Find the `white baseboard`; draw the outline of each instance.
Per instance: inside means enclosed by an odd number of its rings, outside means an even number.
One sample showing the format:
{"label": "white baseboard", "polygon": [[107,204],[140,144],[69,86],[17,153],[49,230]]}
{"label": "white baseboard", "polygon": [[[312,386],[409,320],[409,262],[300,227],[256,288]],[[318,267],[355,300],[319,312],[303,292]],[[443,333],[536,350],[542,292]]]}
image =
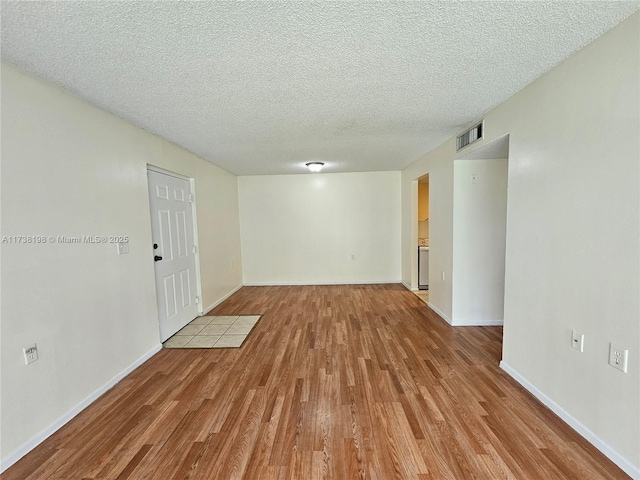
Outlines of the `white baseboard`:
{"label": "white baseboard", "polygon": [[350,281],[328,282],[259,282],[245,283],[244,286],[315,286],[348,285],[357,285],[380,284],[396,284],[403,283],[398,278],[393,280],[377,281]]}
{"label": "white baseboard", "polygon": [[421,291],[417,288],[413,288],[408,284],[404,282],[401,282],[404,287],[408,290],[412,292],[416,292]]}
{"label": "white baseboard", "polygon": [[451,319],[431,303],[430,302],[426,304],[437,314],[449,324],[452,325],[452,323]]}
{"label": "white baseboard", "polygon": [[203,311],[203,315],[205,315],[214,308],[230,297],[232,295],[242,288],[245,285],[241,284],[240,284],[228,293],[218,300],[216,301],[208,307],[206,307]]}
{"label": "white baseboard", "polygon": [[640,480],[640,466],[635,465],[615,451],[613,448],[601,439],[541,391],[516,371],[503,361],[500,361],[500,367],[515,380],[577,432],[631,477],[636,480]]}
{"label": "white baseboard", "polygon": [[430,308],[441,317],[450,325],[455,327],[460,326],[503,326],[503,320],[459,320],[453,321],[446,315],[431,303],[426,303]]}
{"label": "white baseboard", "polygon": [[504,323],[503,320],[477,320],[470,319],[466,320],[455,320],[452,324],[452,326],[503,326]]}
{"label": "white baseboard", "polygon": [[145,362],[162,349],[162,345],[158,344],[110,380],[104,385],[83,400],[61,417],[49,426],[30,439],[13,452],[0,460],[0,473],[2,473],[67,423],[119,382],[126,376]]}

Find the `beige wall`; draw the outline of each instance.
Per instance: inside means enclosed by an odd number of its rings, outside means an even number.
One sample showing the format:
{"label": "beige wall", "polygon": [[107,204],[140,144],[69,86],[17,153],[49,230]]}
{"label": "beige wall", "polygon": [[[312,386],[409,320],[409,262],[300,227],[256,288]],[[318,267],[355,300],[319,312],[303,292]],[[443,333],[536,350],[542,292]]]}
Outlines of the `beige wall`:
{"label": "beige wall", "polygon": [[251,285],[278,284],[312,284],[398,282],[400,277],[400,172],[362,172],[358,173],[253,176],[238,176],[240,203],[244,283]]}
{"label": "beige wall", "polygon": [[[506,370],[630,474],[640,478],[640,225],[640,94],[640,13],[635,14],[515,95],[485,116],[485,139],[472,146],[470,151],[509,133],[509,148],[503,365]],[[429,172],[432,210],[452,198],[452,179],[435,177],[431,170],[453,168],[455,155],[451,140],[403,171],[403,280],[413,277],[413,228],[410,220],[417,214],[411,210],[412,182]],[[629,349],[629,369],[626,375],[607,364],[609,341]],[[584,354],[570,348],[572,328],[585,334]],[[431,213],[432,251],[437,237],[446,238],[435,225],[436,215]],[[439,308],[446,313],[447,298],[438,298]]]}
{"label": "beige wall", "polygon": [[[68,235],[129,235],[131,254],[118,256],[114,244],[2,244],[1,405],[1,455],[3,468],[41,441],[125,372],[158,350],[159,341],[146,170],[149,163],[195,179],[204,306],[212,305],[241,284],[239,225],[236,177],[167,142],[78,99],[60,89],[2,63],[2,235]],[[37,342],[41,359],[26,367],[22,347]]]}
{"label": "beige wall", "polygon": [[[506,214],[507,198],[507,159],[476,159],[472,160],[454,160],[454,214],[453,237],[453,308],[451,320],[453,325],[499,325],[503,323],[505,263]],[[471,174],[477,183],[471,183]]]}

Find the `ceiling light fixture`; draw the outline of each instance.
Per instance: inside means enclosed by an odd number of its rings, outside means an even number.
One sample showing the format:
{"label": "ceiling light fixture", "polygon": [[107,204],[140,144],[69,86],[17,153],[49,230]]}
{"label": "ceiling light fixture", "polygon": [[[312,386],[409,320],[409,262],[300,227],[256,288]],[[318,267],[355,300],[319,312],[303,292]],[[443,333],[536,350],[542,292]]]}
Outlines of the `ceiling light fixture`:
{"label": "ceiling light fixture", "polygon": [[308,162],[310,163],[306,163],[306,165],[311,171],[315,173],[320,171],[323,168],[324,164],[323,162]]}

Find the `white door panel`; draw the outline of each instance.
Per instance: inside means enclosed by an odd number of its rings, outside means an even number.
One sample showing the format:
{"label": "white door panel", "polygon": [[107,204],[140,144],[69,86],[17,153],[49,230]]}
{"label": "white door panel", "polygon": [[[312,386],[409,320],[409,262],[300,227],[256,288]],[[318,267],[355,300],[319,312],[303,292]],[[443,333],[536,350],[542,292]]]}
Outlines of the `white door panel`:
{"label": "white door panel", "polygon": [[194,229],[192,207],[190,200],[190,186],[189,181],[161,173],[149,170],[148,174],[150,198],[152,233],[153,242],[159,246],[153,251],[155,262],[156,287],[161,338],[163,342],[198,315],[198,308],[196,300],[196,261],[194,253]]}

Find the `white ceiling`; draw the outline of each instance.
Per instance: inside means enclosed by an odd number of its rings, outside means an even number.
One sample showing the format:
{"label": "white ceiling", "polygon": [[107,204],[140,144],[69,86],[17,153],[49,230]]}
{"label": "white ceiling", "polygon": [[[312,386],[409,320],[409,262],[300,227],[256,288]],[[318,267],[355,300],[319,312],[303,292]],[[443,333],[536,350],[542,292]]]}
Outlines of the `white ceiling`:
{"label": "white ceiling", "polygon": [[2,2],[2,58],[66,88],[93,103],[182,146],[235,174],[307,173],[303,163],[315,160],[326,162],[328,172],[398,170],[432,150],[437,145],[640,8],[640,2],[511,1],[463,2],[449,0],[414,2],[220,2],[86,1]]}

